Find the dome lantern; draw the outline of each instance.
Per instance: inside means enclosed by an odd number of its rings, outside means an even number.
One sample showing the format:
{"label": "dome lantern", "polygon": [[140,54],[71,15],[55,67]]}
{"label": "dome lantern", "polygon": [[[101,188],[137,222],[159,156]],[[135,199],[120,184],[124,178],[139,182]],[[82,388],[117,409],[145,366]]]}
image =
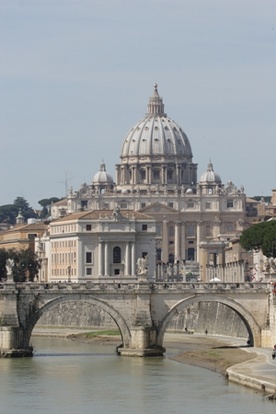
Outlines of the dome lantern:
{"label": "dome lantern", "polygon": [[155,82],[154,87],[154,91],[153,96],[149,98],[148,108],[148,112],[146,115],[148,116],[153,115],[164,116],[165,118],[166,114],[164,112],[164,106],[162,98],[159,96],[158,89],[157,90],[158,86]]}

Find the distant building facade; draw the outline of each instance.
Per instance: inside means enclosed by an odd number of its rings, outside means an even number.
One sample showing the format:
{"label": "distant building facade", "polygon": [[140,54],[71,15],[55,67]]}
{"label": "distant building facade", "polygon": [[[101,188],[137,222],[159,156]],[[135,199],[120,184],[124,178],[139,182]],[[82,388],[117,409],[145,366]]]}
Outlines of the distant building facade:
{"label": "distant building facade", "polygon": [[141,213],[117,208],[113,210],[99,210],[87,212],[77,212],[53,221],[49,225],[49,235],[46,240],[40,240],[41,243],[49,244],[48,259],[48,276],[46,281],[51,282],[67,281],[84,282],[95,280],[106,280],[106,278],[121,281],[122,279],[131,281],[139,275],[138,263],[142,258],[145,263],[144,270],[139,276],[153,280],[155,273],[155,243],[156,227],[154,218]]}
{"label": "distant building facade", "polygon": [[35,252],[35,237],[41,237],[47,230],[48,226],[42,222],[28,223],[22,223],[16,224],[8,229],[9,230],[0,231],[0,248],[7,250],[11,249],[20,250],[24,250],[29,249]]}
{"label": "distant building facade", "polygon": [[[54,219],[66,214],[70,215],[80,211],[109,211],[118,208],[142,213],[153,218],[156,222],[155,255],[157,263],[176,263],[182,261],[191,261],[197,263],[203,269],[210,263],[214,266],[225,263],[225,242],[238,237],[246,227],[246,196],[243,187],[237,188],[232,181],[223,184],[219,175],[215,171],[210,160],[205,171],[197,180],[197,165],[193,161],[192,149],[188,138],[180,126],[165,114],[163,101],[155,84],[153,94],[149,100],[147,113],[144,118],[133,126],[124,139],[120,156],[120,163],[116,165],[116,183],[106,171],[105,163],[101,164],[100,169],[94,176],[91,184],[84,184],[77,190],[71,189],[66,200],[52,207],[52,215]],[[203,270],[201,277],[207,278]]]}

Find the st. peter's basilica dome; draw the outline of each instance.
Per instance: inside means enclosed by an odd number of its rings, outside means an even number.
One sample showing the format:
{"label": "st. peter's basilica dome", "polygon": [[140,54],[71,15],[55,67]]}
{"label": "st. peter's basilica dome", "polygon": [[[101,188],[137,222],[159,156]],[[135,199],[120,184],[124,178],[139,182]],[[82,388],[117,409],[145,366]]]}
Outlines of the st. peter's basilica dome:
{"label": "st. peter's basilica dome", "polygon": [[192,157],[192,152],[189,140],[186,135],[182,130],[181,127],[165,114],[163,101],[158,92],[157,87],[155,83],[153,95],[149,100],[148,107],[148,111],[144,119],[135,124],[131,129],[127,135],[123,144],[121,155],[122,160],[127,156],[129,161],[136,157],[161,157],[164,159],[177,160],[177,159],[190,161]]}
{"label": "st. peter's basilica dome", "polygon": [[123,143],[121,154],[121,164],[117,166],[117,183],[119,186],[148,185],[154,184],[183,186],[186,188],[195,188],[195,184],[197,180],[197,165],[192,162],[193,157],[190,143],[186,135],[179,125],[166,115],[162,98],[159,95],[156,83],[154,89],[153,96],[149,98],[148,111],[143,119],[134,125],[128,133]]}

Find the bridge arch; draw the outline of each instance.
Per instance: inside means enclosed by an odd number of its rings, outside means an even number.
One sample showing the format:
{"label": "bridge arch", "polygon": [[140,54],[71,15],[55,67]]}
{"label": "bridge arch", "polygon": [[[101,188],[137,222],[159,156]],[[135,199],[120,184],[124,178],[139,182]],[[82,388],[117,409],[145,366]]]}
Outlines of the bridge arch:
{"label": "bridge arch", "polygon": [[157,343],[159,346],[163,346],[163,341],[166,330],[169,324],[173,318],[178,312],[191,305],[201,302],[215,302],[223,304],[231,309],[236,312],[244,323],[248,332],[250,343],[255,346],[260,347],[261,345],[261,328],[255,319],[248,310],[247,310],[239,303],[232,299],[228,297],[217,296],[205,294],[203,295],[198,295],[189,297],[182,300],[175,304],[169,311],[166,315],[160,322],[158,326],[157,339]]}
{"label": "bridge arch", "polygon": [[32,314],[28,324],[27,342],[29,342],[33,329],[38,321],[42,315],[50,309],[62,303],[80,301],[88,303],[97,306],[108,313],[112,319],[113,319],[119,330],[122,338],[123,346],[127,347],[130,344],[131,336],[130,330],[125,320],[122,316],[116,309],[106,302],[93,296],[89,297],[86,295],[75,294],[77,295],[70,295],[70,297],[60,296],[48,301],[48,302],[40,307],[37,307]]}

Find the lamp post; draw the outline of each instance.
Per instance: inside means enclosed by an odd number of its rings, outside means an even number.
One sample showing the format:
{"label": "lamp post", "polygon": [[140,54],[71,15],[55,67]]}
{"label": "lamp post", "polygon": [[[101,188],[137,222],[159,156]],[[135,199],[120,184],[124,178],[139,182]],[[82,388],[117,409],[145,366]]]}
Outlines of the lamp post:
{"label": "lamp post", "polygon": [[71,266],[69,265],[67,269],[68,275],[68,281],[70,284],[71,280]]}

